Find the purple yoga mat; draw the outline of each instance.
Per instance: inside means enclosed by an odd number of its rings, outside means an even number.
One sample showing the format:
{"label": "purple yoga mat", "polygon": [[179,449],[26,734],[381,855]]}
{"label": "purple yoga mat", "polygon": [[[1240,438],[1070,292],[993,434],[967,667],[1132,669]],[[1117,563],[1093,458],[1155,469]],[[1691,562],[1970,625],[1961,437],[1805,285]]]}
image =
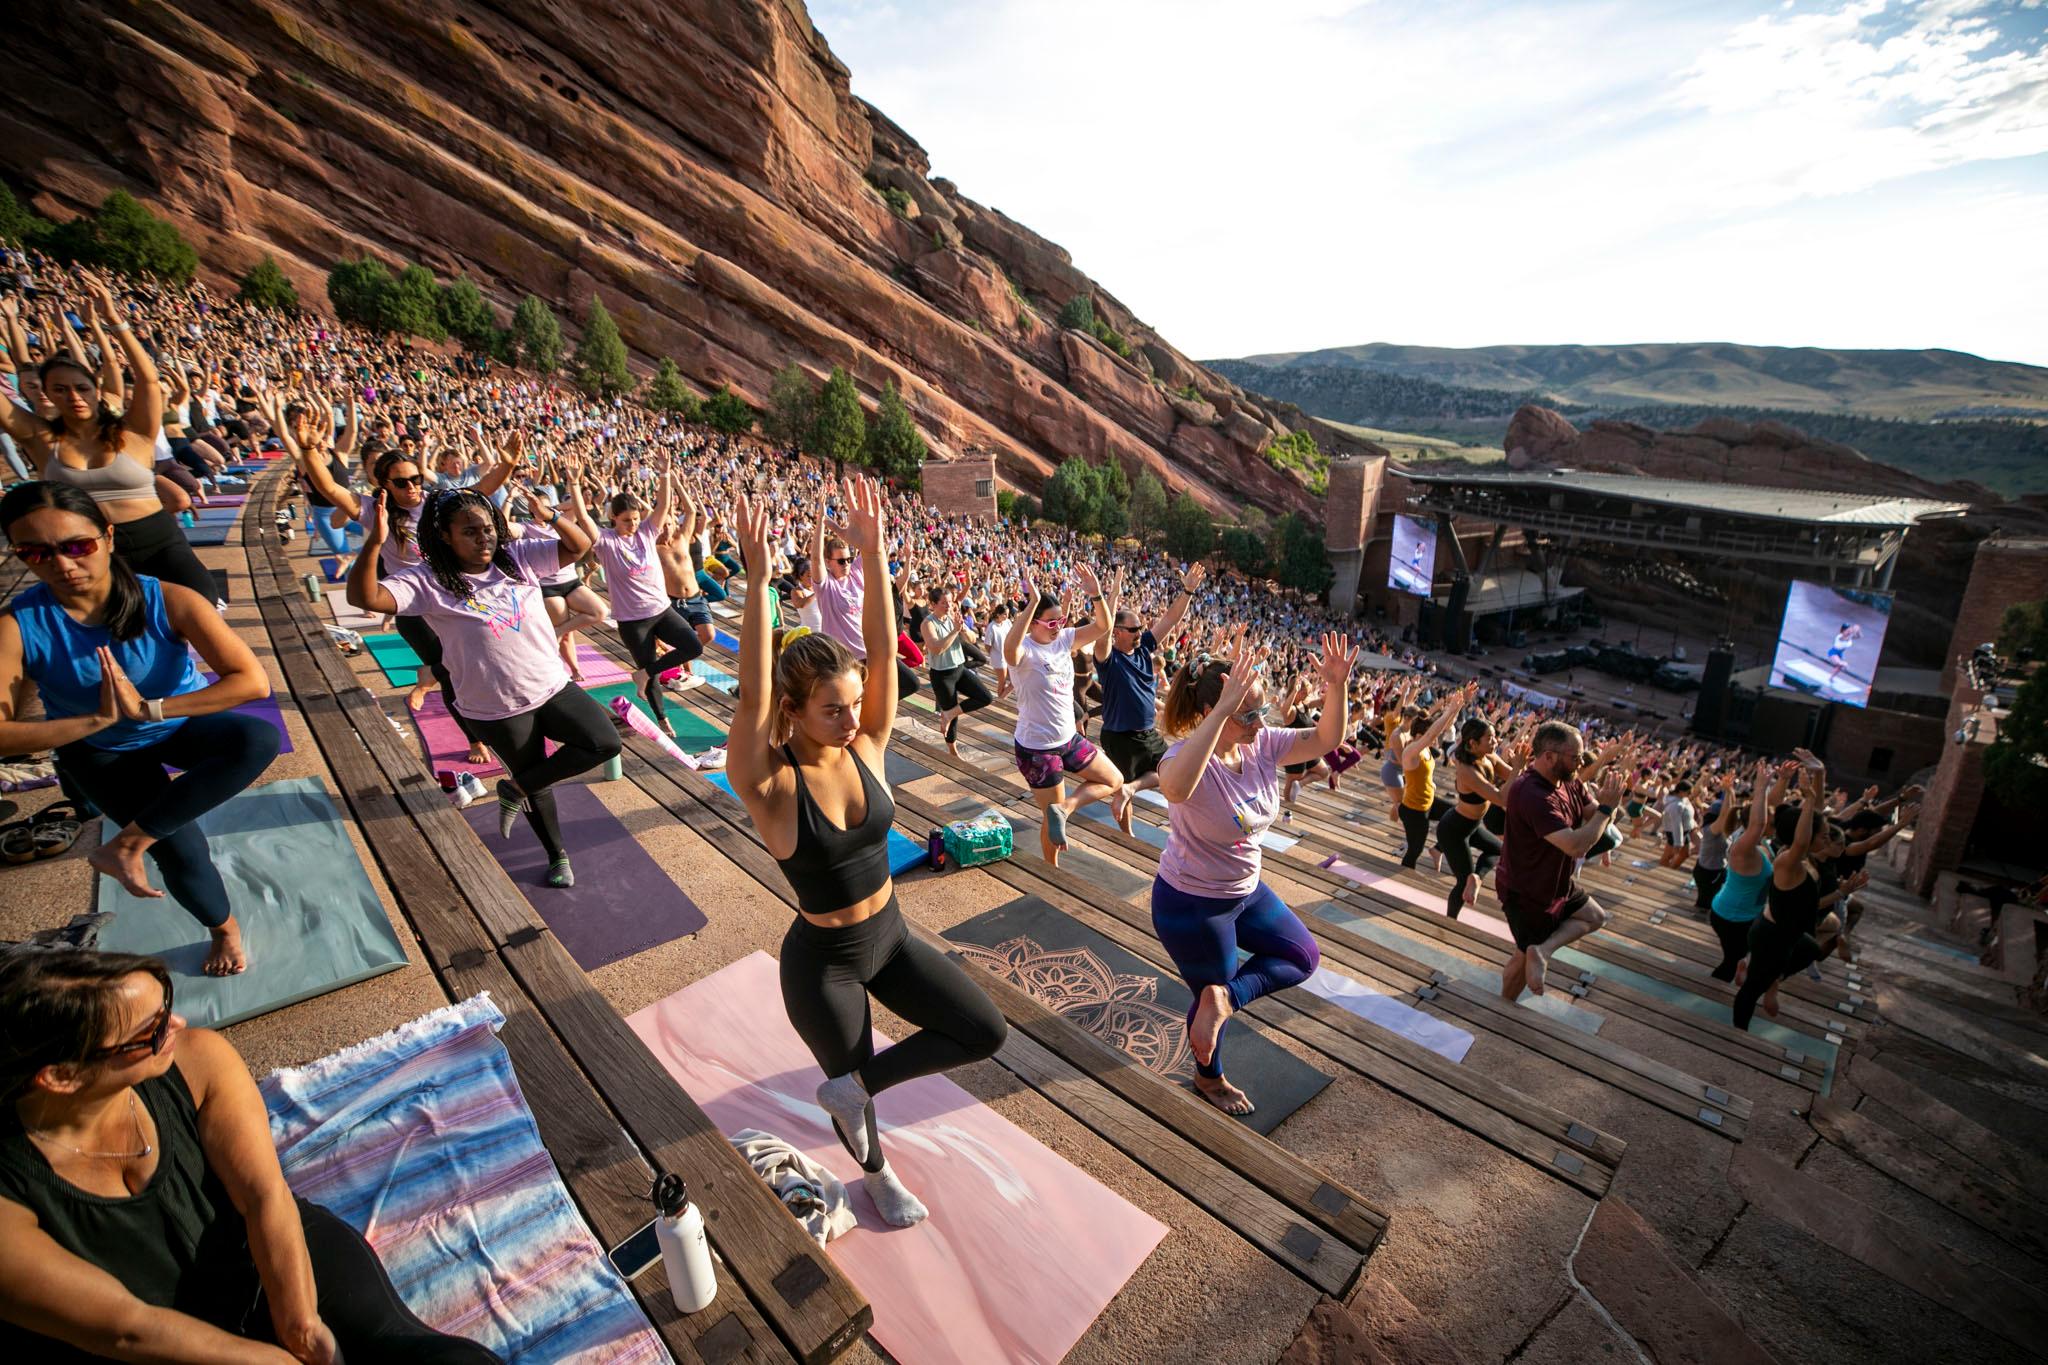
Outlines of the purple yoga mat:
{"label": "purple yoga mat", "polygon": [[[282,718],[277,696],[274,692],[269,696],[233,709],[235,713],[248,715],[267,721],[276,729],[280,740],[279,754],[292,752],[295,748],[289,732]],[[209,685],[219,679],[211,671],[201,667],[201,676]]]}
{"label": "purple yoga mat", "polygon": [[211,507],[239,507],[245,505],[247,500],[248,494],[209,494],[206,506]]}
{"label": "purple yoga mat", "polygon": [[546,886],[546,858],[525,817],[520,818],[509,840],[497,837],[498,803],[494,798],[474,803],[462,814],[582,969],[592,970],[704,928],[707,917],[692,903],[587,785],[572,781],[554,787],[564,845],[571,858],[578,885],[566,890]]}

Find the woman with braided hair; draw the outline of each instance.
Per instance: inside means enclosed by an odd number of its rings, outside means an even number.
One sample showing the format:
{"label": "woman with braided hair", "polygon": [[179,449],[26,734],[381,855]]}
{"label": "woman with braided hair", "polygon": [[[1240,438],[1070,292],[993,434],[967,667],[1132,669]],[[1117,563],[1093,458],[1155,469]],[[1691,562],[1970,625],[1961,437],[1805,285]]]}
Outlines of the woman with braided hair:
{"label": "woman with braided hair", "polygon": [[377,581],[375,560],[390,532],[386,493],[377,493],[364,549],[348,576],[348,601],[360,610],[425,619],[443,644],[458,709],[505,764],[509,776],[497,784],[500,836],[507,838],[523,812],[549,858],[548,885],[565,888],[575,884],[551,787],[609,761],[622,749],[616,730],[603,706],[570,679],[541,593],[542,579],[590,548],[590,539],[581,528],[580,485],[572,476],[569,492],[576,515],[551,520],[559,539],[513,539],[501,511],[474,488],[441,489],[427,499],[417,524],[419,561]]}

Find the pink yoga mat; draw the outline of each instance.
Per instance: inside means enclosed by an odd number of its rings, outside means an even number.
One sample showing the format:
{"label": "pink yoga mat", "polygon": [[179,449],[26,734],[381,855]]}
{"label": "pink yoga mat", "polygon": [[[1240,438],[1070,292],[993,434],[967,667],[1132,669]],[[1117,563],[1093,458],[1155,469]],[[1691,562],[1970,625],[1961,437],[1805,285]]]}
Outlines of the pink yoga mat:
{"label": "pink yoga mat", "polygon": [[[1396,897],[1420,909],[1442,914],[1446,903],[1443,895],[1434,895],[1390,875],[1368,871],[1333,857],[1324,861],[1323,866],[1362,886],[1372,888]],[[1512,943],[1513,935],[1508,925],[1496,916],[1477,909],[1469,901],[1461,912],[1457,922],[1476,926],[1497,937]]]}
{"label": "pink yoga mat", "polygon": [[[474,765],[467,762],[468,746],[457,723],[447,710],[437,687],[432,686],[431,675],[425,675],[430,686],[426,702],[412,717],[420,736],[427,761],[434,770],[472,771],[480,776],[502,773],[504,769],[494,754],[486,764]],[[626,680],[630,675],[592,645],[579,642],[578,655],[586,686],[600,686]],[[547,751],[552,752],[557,746],[550,742]]]}
{"label": "pink yoga mat", "polygon": [[892,1167],[931,1211],[926,1222],[907,1230],[881,1223],[858,1180],[859,1168],[841,1148],[812,1096],[823,1076],[783,1015],[776,960],[759,951],[632,1015],[627,1022],[724,1133],[755,1127],[787,1140],[846,1182],[861,1223],[827,1251],[874,1308],[873,1337],[901,1365],[1061,1360],[1168,1231],[1165,1226],[1082,1172],[941,1075],[889,1089],[877,1101],[880,1132]]}

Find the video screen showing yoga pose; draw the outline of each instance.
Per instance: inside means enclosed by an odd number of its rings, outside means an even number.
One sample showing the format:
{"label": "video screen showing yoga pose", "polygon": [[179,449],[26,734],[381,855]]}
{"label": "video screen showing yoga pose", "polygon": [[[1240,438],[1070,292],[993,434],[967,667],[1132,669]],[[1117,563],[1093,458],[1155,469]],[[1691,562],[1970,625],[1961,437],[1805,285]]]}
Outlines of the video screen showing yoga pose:
{"label": "video screen showing yoga pose", "polygon": [[1390,552],[1388,585],[1394,589],[1425,597],[1431,596],[1434,563],[1436,552],[1436,529],[1433,523],[1398,514],[1395,518]]}
{"label": "video screen showing yoga pose", "polygon": [[1771,686],[1787,688],[1858,707],[1867,707],[1893,599],[1891,594],[1796,580],[1791,583],[1769,679]]}

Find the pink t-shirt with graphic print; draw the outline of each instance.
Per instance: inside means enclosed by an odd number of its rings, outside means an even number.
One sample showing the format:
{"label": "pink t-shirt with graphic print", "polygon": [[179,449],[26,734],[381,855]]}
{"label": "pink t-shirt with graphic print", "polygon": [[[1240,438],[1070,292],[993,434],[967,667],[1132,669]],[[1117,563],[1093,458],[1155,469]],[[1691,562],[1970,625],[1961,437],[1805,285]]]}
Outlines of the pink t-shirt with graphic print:
{"label": "pink t-shirt with graphic print", "polygon": [[[1160,859],[1160,875],[1173,889],[1197,897],[1238,899],[1250,893],[1258,884],[1261,867],[1260,838],[1277,819],[1280,809],[1279,762],[1297,737],[1312,732],[1307,729],[1263,728],[1240,751],[1240,769],[1234,771],[1213,754],[1188,800],[1168,805],[1170,836]],[[1169,758],[1187,743],[1185,739],[1170,746],[1164,756]]]}
{"label": "pink t-shirt with graphic print", "polygon": [[855,553],[843,578],[833,578],[826,566],[819,566],[820,578],[815,600],[822,620],[822,633],[846,645],[857,658],[866,659],[866,648],[862,633],[862,618],[864,607],[863,561],[861,554]]}
{"label": "pink t-shirt with graphic print", "polygon": [[651,520],[643,520],[635,535],[623,538],[612,528],[603,529],[596,539],[595,552],[604,574],[614,620],[621,622],[638,621],[659,616],[670,607],[656,545],[657,531]]}
{"label": "pink t-shirt with graphic print", "polygon": [[535,709],[570,683],[540,590],[541,577],[559,570],[558,540],[518,540],[504,547],[520,571],[515,577],[492,565],[482,574],[465,576],[469,591],[460,597],[447,593],[425,563],[411,565],[382,579],[397,605],[397,614],[424,618],[442,642],[458,709],[471,720],[499,720]]}

